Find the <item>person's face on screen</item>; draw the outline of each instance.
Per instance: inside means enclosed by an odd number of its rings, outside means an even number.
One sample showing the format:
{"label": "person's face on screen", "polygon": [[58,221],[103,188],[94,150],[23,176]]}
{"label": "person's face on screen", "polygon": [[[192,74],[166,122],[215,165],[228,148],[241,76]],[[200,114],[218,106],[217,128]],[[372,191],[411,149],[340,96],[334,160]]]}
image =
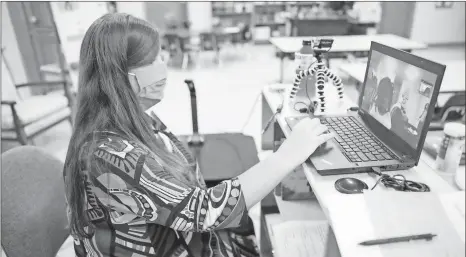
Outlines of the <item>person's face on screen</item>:
{"label": "person's face on screen", "polygon": [[393,87],[392,83],[389,78],[386,77],[381,80],[377,89],[377,95],[376,104],[379,114],[384,115],[388,112],[391,106],[391,102],[393,91]]}
{"label": "person's face on screen", "polygon": [[409,95],[407,92],[403,94],[402,97],[401,105],[404,107],[405,107],[409,99]]}
{"label": "person's face on screen", "polygon": [[382,99],[381,108],[379,109],[381,112],[381,114],[384,114],[388,112],[390,105],[390,103],[389,98],[384,98]]}
{"label": "person's face on screen", "polygon": [[145,110],[150,108],[158,103],[163,99],[167,76],[167,67],[160,54],[153,63],[140,67],[129,70],[129,79],[132,87],[134,91],[137,95],[141,104]]}

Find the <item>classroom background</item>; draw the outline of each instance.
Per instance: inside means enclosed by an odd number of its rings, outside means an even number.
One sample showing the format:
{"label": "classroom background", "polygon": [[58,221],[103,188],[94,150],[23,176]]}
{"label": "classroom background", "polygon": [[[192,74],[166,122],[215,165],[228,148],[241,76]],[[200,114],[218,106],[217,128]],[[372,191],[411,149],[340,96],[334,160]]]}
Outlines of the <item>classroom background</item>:
{"label": "classroom background", "polygon": [[[188,135],[193,133],[190,94],[184,80],[192,79],[196,87],[197,94],[199,133],[204,134],[227,133],[240,133],[253,138],[260,159],[272,150],[264,148],[262,132],[264,123],[261,108],[263,86],[275,84],[291,84],[295,76],[296,65],[293,53],[285,53],[273,40],[284,37],[318,37],[339,36],[352,37],[386,35],[391,34],[408,40],[413,46],[412,53],[440,63],[455,63],[447,71],[450,83],[464,92],[465,32],[465,3],[448,1],[414,2],[235,2],[70,2],[1,2],[2,92],[2,133],[1,148],[2,154],[21,145],[33,145],[44,149],[59,160],[64,161],[72,131],[73,111],[78,82],[79,52],[81,41],[89,25],[101,15],[111,12],[125,12],[153,23],[161,33],[163,54],[168,61],[169,69],[167,85],[164,100],[155,107],[155,111],[175,135]],[[330,60],[330,69],[342,78],[345,91],[349,98],[357,102],[360,86],[364,79],[366,52],[350,52]],[[252,211],[251,217],[257,220],[260,215]],[[64,85],[52,81],[65,81]]]}

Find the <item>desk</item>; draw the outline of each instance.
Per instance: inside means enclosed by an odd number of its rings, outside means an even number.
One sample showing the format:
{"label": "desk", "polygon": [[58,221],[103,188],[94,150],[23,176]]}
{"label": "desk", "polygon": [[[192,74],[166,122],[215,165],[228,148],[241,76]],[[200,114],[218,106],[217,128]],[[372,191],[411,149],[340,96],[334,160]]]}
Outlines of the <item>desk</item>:
{"label": "desk", "polygon": [[[325,36],[325,38],[331,38],[335,40],[330,51],[330,53],[342,54],[354,52],[368,52],[370,49],[371,41],[375,41],[395,48],[408,51],[427,48],[427,45],[394,35],[388,34],[382,34],[378,35],[354,35],[332,36]],[[302,46],[302,40],[313,38],[311,37],[275,37],[270,39],[270,42],[279,50],[280,66],[280,78],[279,83],[283,83],[283,65],[285,56],[297,52]]]}
{"label": "desk", "polygon": [[[320,205],[322,212],[332,228],[341,257],[355,257],[366,256],[377,257],[382,256],[378,247],[358,247],[359,238],[354,236],[354,231],[348,227],[357,225],[361,232],[367,236],[373,235],[368,217],[354,217],[340,211],[336,211],[339,203],[345,203],[359,196],[341,194],[335,190],[334,183],[338,179],[349,175],[322,176],[318,174],[311,164],[302,164],[303,171],[316,196],[316,201],[303,207],[299,205],[284,203],[277,204],[281,215],[288,220],[297,217],[296,219],[302,219],[302,213],[307,212],[310,208],[315,209],[317,205]],[[448,194],[457,191],[440,177],[421,159],[417,167],[404,171],[387,172],[387,174],[402,173],[409,179],[425,183],[429,185],[432,191],[444,194]],[[281,101],[281,95],[271,88],[279,88],[279,86],[268,86],[263,89],[263,120],[267,120],[270,110],[276,110]],[[271,133],[264,134],[262,141],[276,140],[280,137],[287,137],[291,132],[285,120],[285,115],[278,114]],[[377,179],[375,176],[363,173],[350,175],[367,183],[369,186],[374,185]],[[381,186],[374,190],[389,190]],[[320,216],[317,211],[310,219]],[[279,203],[281,199],[274,199]],[[280,205],[287,207],[280,208]],[[264,247],[261,245],[261,252]],[[271,136],[274,138],[266,138]],[[261,243],[263,243],[261,235]]]}
{"label": "desk", "polygon": [[191,31],[191,30],[183,28],[179,28],[175,29],[169,29],[161,33],[164,35],[177,36],[183,40],[186,40],[196,34]]}
{"label": "desk", "polygon": [[328,15],[324,16],[320,16],[305,18],[290,18],[289,20],[291,27],[291,36],[295,37],[298,36],[305,36],[310,37],[330,35],[347,35],[350,25],[346,16],[342,15]]}
{"label": "desk", "polygon": [[441,93],[451,93],[464,92],[466,87],[465,80],[465,60],[453,60],[449,61],[441,61],[441,63],[447,66],[445,72],[440,90]]}
{"label": "desk", "polygon": [[363,35],[368,34],[369,30],[373,30],[375,31],[376,26],[376,22],[367,20],[368,21],[362,20],[360,20],[353,17],[349,17],[348,20],[350,24],[349,34],[352,35]]}

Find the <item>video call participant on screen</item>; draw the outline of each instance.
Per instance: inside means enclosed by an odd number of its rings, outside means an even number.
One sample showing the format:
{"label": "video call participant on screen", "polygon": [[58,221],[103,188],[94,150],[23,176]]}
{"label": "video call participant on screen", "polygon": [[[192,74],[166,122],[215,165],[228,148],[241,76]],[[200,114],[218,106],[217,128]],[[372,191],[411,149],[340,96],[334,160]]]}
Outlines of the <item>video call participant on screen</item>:
{"label": "video call participant on screen", "polygon": [[390,127],[390,112],[393,95],[393,85],[391,81],[388,77],[384,77],[380,82],[377,88],[377,93],[374,100],[374,111],[379,115],[380,119],[386,126]]}
{"label": "video call participant on screen", "polygon": [[[418,135],[420,135],[422,128],[424,125],[426,118],[428,110],[429,104],[430,103],[426,103],[424,107],[424,109],[419,118],[418,121],[417,129],[416,130]],[[431,90],[429,89],[428,89],[429,91]]]}
{"label": "video call participant on screen", "polygon": [[370,110],[371,107],[377,92],[377,77],[374,71],[370,70],[367,76],[365,87],[364,91],[365,91],[364,97],[364,101],[362,103],[362,108],[366,110]]}
{"label": "video call participant on screen", "polygon": [[409,99],[409,95],[408,91],[404,91],[401,96],[401,97],[400,101],[395,104],[392,108],[391,113],[391,130],[395,133],[401,137],[406,139],[408,138],[412,138],[413,134],[409,132],[408,128],[409,126],[407,114],[406,109],[406,105]]}

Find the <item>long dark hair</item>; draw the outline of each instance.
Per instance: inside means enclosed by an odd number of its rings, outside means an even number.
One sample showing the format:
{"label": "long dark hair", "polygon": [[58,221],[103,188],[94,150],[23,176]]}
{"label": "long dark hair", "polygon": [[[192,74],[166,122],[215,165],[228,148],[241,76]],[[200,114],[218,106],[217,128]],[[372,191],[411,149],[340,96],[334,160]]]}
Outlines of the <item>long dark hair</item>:
{"label": "long dark hair", "polygon": [[393,93],[393,85],[389,78],[386,77],[381,80],[377,89],[377,96],[375,100],[375,102],[378,112],[382,115],[383,115],[390,111],[392,101]]}
{"label": "long dark hair", "polygon": [[[179,157],[169,152],[157,142],[151,129],[151,122],[145,114],[139,103],[138,99],[130,84],[127,70],[152,63],[159,53],[160,45],[159,33],[150,23],[127,14],[118,13],[105,15],[98,19],[90,26],[85,35],[80,49],[80,68],[76,118],[68,150],[64,168],[66,195],[70,211],[70,225],[72,234],[79,238],[91,235],[83,229],[87,226],[92,226],[87,220],[85,213],[85,187],[82,169],[81,161],[85,160],[85,167],[91,167],[92,157],[96,147],[96,138],[92,136],[98,131],[113,131],[140,144],[145,146],[153,152],[156,159],[163,164],[164,168],[174,176],[192,187],[199,184],[191,179],[192,165],[185,162]],[[89,170],[97,175],[99,171]]]}

